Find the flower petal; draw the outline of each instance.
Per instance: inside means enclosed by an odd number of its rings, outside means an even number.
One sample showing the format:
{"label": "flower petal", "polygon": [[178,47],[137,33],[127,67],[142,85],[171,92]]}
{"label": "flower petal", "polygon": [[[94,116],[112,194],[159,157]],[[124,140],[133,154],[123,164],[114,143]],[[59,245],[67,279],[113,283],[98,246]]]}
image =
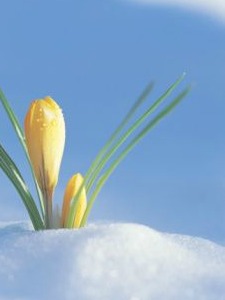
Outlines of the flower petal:
{"label": "flower petal", "polygon": [[[75,197],[81,186],[83,182],[83,178],[81,174],[78,173],[73,176],[70,179],[67,184],[65,191],[63,203],[62,212],[61,223],[62,227],[65,227],[65,225],[69,212],[71,200]],[[83,188],[80,195],[77,205],[77,209],[75,215],[74,226],[72,227],[76,228],[79,228],[83,216],[87,205],[85,188]]]}

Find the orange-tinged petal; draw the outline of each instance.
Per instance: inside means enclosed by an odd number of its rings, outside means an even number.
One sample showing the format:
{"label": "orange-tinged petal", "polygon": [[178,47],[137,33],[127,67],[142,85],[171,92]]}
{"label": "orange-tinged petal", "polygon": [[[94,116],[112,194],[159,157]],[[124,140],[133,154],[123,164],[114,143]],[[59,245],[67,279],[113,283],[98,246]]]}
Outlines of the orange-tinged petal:
{"label": "orange-tinged petal", "polygon": [[[65,223],[69,213],[70,205],[71,201],[75,196],[79,190],[83,182],[83,178],[81,174],[78,173],[71,177],[67,184],[65,191],[62,210],[62,214],[61,221],[62,227],[65,227]],[[77,205],[77,210],[76,210],[74,222],[73,227],[75,228],[79,228],[81,221],[85,211],[87,205],[85,188],[83,188],[80,195]]]}

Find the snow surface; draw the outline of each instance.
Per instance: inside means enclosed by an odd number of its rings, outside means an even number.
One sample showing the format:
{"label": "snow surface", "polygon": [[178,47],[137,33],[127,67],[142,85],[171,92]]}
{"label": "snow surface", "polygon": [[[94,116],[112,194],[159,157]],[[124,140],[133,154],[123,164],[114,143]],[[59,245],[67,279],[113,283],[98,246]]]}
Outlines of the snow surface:
{"label": "snow surface", "polygon": [[185,300],[189,299],[198,300],[225,300],[225,248],[212,242],[199,238],[158,232],[148,227],[136,224],[92,224],[81,230],[52,230],[40,232],[33,232],[27,223],[15,223],[5,224],[1,223],[0,228],[0,300],[41,300],[49,299],[62,300],[154,300]]}
{"label": "snow surface", "polygon": [[127,0],[125,1],[136,2],[134,3],[149,5],[147,4],[168,5],[187,8],[198,11],[199,12],[207,13],[207,14],[212,16],[215,17],[223,22],[225,22],[225,1],[223,0]]}

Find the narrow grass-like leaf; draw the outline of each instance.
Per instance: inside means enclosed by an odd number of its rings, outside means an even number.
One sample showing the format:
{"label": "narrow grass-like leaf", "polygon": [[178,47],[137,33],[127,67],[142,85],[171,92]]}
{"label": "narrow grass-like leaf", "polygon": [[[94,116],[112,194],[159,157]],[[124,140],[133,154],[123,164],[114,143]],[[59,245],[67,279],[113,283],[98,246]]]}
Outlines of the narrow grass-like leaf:
{"label": "narrow grass-like leaf", "polygon": [[9,104],[9,103],[4,94],[2,90],[0,88],[0,100],[9,118],[14,129],[21,144],[26,156],[30,166],[32,173],[33,178],[37,192],[41,210],[42,216],[43,218],[45,213],[44,211],[44,207],[43,196],[41,191],[38,185],[33,169],[29,156],[26,144],[23,130],[20,125],[18,120]]}
{"label": "narrow grass-like leaf", "polygon": [[[75,215],[76,209],[76,205],[80,195],[81,191],[85,185],[85,187],[86,187],[93,176],[96,169],[99,164],[110,148],[115,142],[119,135],[133,116],[136,112],[139,107],[144,103],[151,92],[153,88],[153,82],[150,82],[145,89],[140,95],[136,101],[132,106],[124,118],[116,129],[112,134],[106,143],[103,147],[99,152],[89,168],[86,174],[82,185],[79,190],[77,194],[72,201],[72,203],[69,215],[67,222],[66,220],[67,227],[71,227],[72,226]],[[88,184],[91,185],[91,183]]]}
{"label": "narrow grass-like leaf", "polygon": [[140,132],[137,136],[135,136],[118,157],[113,161],[109,167],[101,177],[99,180],[95,189],[89,200],[85,213],[81,222],[81,227],[85,225],[95,200],[104,185],[110,176],[116,168],[128,154],[141,139],[159,122],[177,106],[181,101],[188,93],[190,89],[189,87],[182,92],[168,105],[153,118]]}
{"label": "narrow grass-like leaf", "polygon": [[143,123],[149,116],[151,114],[157,109],[160,104],[162,104],[180,83],[183,79],[185,75],[183,75],[175,81],[155,102],[151,105],[150,106],[134,123],[120,138],[116,143],[105,155],[98,164],[93,172],[93,173],[86,187],[87,194],[89,192],[92,186],[98,177],[102,170],[116,151],[125,143],[131,134],[133,134],[136,129],[140,127]]}
{"label": "narrow grass-like leaf", "polygon": [[139,107],[146,101],[153,88],[153,82],[150,82],[145,89],[140,95],[136,101],[132,106],[124,118],[116,129],[111,135],[107,142],[106,143],[99,152],[89,168],[85,176],[85,180],[84,184],[86,183],[87,188],[88,190],[88,186],[87,184],[91,177],[97,166],[101,161],[113,143],[115,142],[119,135],[130,120],[136,112]]}
{"label": "narrow grass-like leaf", "polygon": [[[100,157],[98,153],[98,155],[91,167],[88,171],[85,177],[83,184],[77,194],[74,198],[70,210],[69,217],[67,221],[67,225],[70,229],[72,226],[76,210],[77,203],[79,198],[81,189],[85,186],[88,193],[94,183],[97,179],[102,170],[119,147],[123,145],[126,141],[129,136],[133,133],[135,129],[137,129],[152,112],[163,102],[184,78],[185,74],[183,74],[175,83],[171,85],[167,91],[137,120],[124,134],[118,141],[119,134],[117,134],[113,141],[108,144],[106,144],[100,152]],[[144,92],[143,95],[147,96],[149,94]],[[120,130],[116,129],[116,133],[121,132]],[[123,124],[123,120],[122,122],[121,124]]]}
{"label": "narrow grass-like leaf", "polygon": [[14,113],[10,106],[8,101],[5,96],[2,90],[0,88],[0,100],[4,108],[7,113],[10,120],[12,124],[22,145],[25,151],[27,151],[26,148],[25,140],[24,136],[23,131]]}
{"label": "narrow grass-like leaf", "polygon": [[39,230],[44,229],[44,225],[39,213],[39,212],[33,199],[18,169],[13,161],[1,145],[0,146],[0,166],[3,171],[7,176],[15,187],[19,194],[27,210],[35,230]]}
{"label": "narrow grass-like leaf", "polygon": [[91,190],[90,189],[94,184],[102,170],[108,162],[112,156],[119,148],[121,146],[125,143],[128,138],[145,120],[150,114],[154,112],[157,107],[172,93],[174,89],[178,86],[185,76],[185,72],[167,89],[165,93],[154,102],[145,112],[122,136],[118,141],[119,132],[123,131],[119,129],[121,125],[123,130],[123,124],[126,124],[127,116],[130,116],[129,120],[132,115],[133,107],[135,108],[134,113],[140,105],[137,103],[141,103],[144,101],[141,99],[146,99],[150,92],[153,87],[149,86],[149,90],[145,90],[137,101],[133,106],[119,126],[112,135],[113,139],[111,138],[106,144],[97,156],[93,163],[89,169],[84,179],[84,181],[76,196],[74,198],[72,202],[70,211],[68,219],[66,223],[69,228],[71,228],[74,220],[78,201],[81,191],[81,190],[85,185],[87,193]]}

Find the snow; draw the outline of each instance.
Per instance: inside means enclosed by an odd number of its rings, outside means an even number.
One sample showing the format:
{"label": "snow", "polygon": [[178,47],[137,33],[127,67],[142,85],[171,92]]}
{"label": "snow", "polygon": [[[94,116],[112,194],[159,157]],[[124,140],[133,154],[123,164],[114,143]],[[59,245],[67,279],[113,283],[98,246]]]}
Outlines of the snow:
{"label": "snow", "polygon": [[81,230],[52,230],[34,233],[27,222],[17,223],[0,223],[0,300],[31,300],[35,299],[76,300],[146,300],[186,300],[190,299],[207,300],[225,300],[225,247],[200,238],[158,232],[148,227],[137,224],[92,224]]}
{"label": "snow", "polygon": [[128,1],[146,5],[151,4],[164,5],[168,5],[187,8],[198,11],[198,12],[202,12],[212,16],[215,17],[223,22],[225,21],[225,1],[223,0],[172,0],[125,0]]}

